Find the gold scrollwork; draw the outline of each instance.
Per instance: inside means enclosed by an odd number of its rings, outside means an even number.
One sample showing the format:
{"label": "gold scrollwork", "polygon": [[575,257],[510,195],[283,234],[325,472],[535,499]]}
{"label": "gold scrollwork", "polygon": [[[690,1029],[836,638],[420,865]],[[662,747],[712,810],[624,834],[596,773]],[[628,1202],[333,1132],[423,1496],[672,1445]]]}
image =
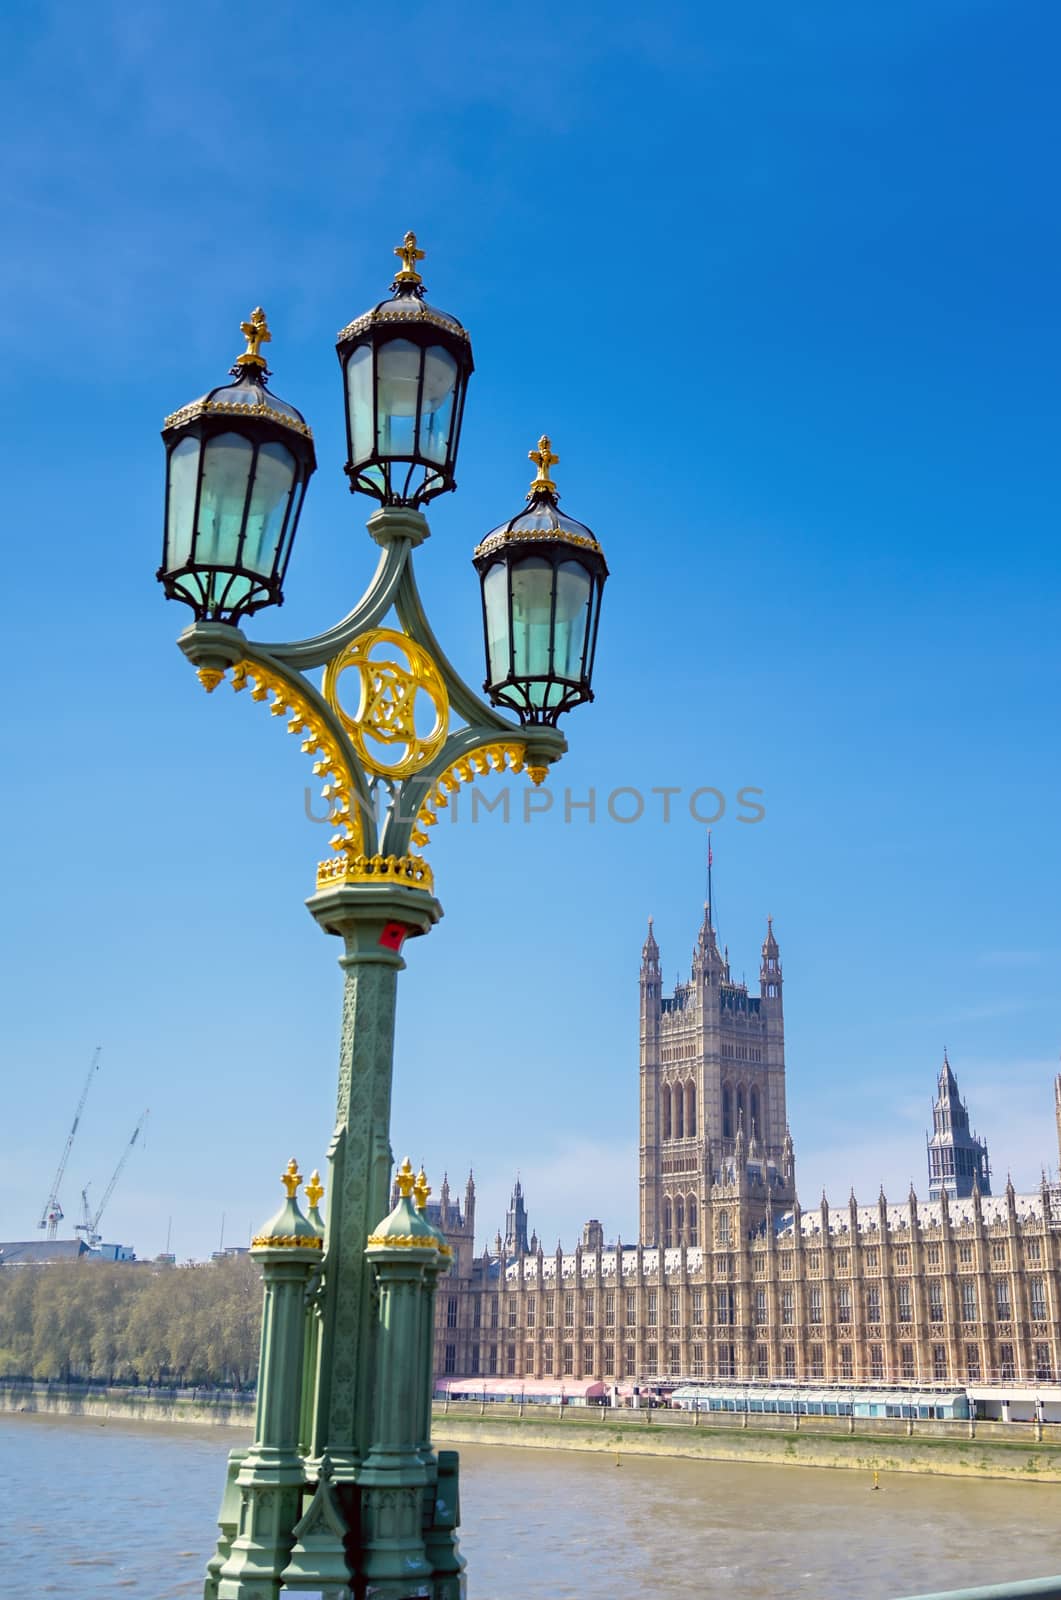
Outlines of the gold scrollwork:
{"label": "gold scrollwork", "polygon": [[319,863],[317,873],[317,889],[331,888],[344,884],[391,883],[396,882],[433,892],[433,872],[429,865],[418,857],[410,855],[400,857],[375,855],[370,857],[363,855],[338,856]]}
{"label": "gold scrollwork", "polygon": [[252,1248],[299,1248],[319,1250],[323,1249],[323,1240],[317,1236],[277,1236],[257,1235],[252,1240]]}
{"label": "gold scrollwork", "polygon": [[449,1253],[448,1247],[444,1247],[431,1237],[424,1235],[370,1235],[367,1240],[367,1245],[372,1247],[389,1248],[412,1248],[432,1251],[440,1254]]}
{"label": "gold scrollwork", "polygon": [[[372,772],[389,778],[403,778],[425,766],[441,748],[448,729],[449,707],[445,685],[437,665],[425,649],[405,634],[382,628],[362,633],[326,665],[322,694],[336,713],[364,765]],[[350,668],[357,671],[361,691],[355,716],[350,715],[339,701],[339,681]],[[417,730],[417,715],[425,701],[433,713],[433,721],[426,734]],[[379,660],[372,654],[384,646],[390,653]],[[395,654],[406,657],[406,667],[393,658]]]}
{"label": "gold scrollwork", "polygon": [[[341,830],[330,841],[333,848],[345,857],[363,857],[364,837],[361,813],[356,794],[356,786],[337,743],[310,700],[287,678],[257,663],[241,660],[231,668],[233,690],[238,693],[251,684],[251,699],[268,703],[272,716],[289,715],[288,733],[304,735],[301,747],[303,753],[314,755],[313,773],[323,780],[321,795],[329,802],[331,819]],[[212,692],[225,675],[214,668],[199,669],[199,676],[208,692]]]}
{"label": "gold scrollwork", "polygon": [[476,776],[508,769],[515,773],[522,771],[525,765],[526,747],[522,742],[506,741],[486,745],[460,758],[444,771],[429,791],[419,809],[411,835],[412,842],[421,848],[428,843],[428,836],[425,830],[437,824],[437,811],[448,807],[450,794],[455,792],[464,784],[473,782]]}

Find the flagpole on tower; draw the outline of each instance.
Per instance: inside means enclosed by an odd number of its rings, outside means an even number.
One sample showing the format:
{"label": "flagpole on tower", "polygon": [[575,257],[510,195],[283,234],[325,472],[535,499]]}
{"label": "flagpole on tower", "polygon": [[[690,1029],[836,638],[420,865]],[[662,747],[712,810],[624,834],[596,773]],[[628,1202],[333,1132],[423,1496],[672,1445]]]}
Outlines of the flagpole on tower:
{"label": "flagpole on tower", "polygon": [[712,833],[708,828],[707,865],[707,895],[708,917],[710,925],[714,928],[714,908],[712,886],[713,850],[712,848]]}

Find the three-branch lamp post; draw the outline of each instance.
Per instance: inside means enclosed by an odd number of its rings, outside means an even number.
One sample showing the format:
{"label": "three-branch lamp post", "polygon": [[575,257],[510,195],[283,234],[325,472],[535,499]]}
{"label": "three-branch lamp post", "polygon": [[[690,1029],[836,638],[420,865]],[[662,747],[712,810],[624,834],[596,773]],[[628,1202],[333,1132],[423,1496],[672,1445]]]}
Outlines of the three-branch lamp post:
{"label": "three-branch lamp post", "polygon": [[[416,588],[412,554],[430,535],[421,505],[455,486],[455,469],[473,351],[463,326],[425,301],[416,237],[406,234],[391,296],[344,327],[337,344],[344,385],[350,489],[380,503],[366,525],[381,554],[369,588],[344,618],[314,638],[278,645],[250,641],[242,626],[255,611],[280,602],[308,482],[317,465],[311,431],[299,411],[270,391],[263,348],[272,338],[260,307],[240,326],[247,341],[228,382],[165,419],[167,466],[163,560],[158,575],[167,596],[190,605],[195,619],[178,640],[209,693],[225,679],[284,719],[313,761],[336,830],[307,907],[323,929],[343,940],[344,990],[336,1124],[330,1146],[323,1247],[318,1257],[299,1233],[308,1332],[280,1347],[267,1289],[261,1383],[302,1396],[300,1404],[280,1405],[279,1394],[259,1393],[256,1445],[234,1458],[206,1594],[225,1600],[271,1600],[282,1591],[341,1594],[337,1571],[353,1595],[448,1600],[464,1588],[455,1535],[456,1461],[432,1453],[428,1425],[433,1374],[432,1299],[450,1251],[426,1207],[426,1180],[415,1190],[423,1227],[388,1212],[392,1164],[389,1131],[396,982],[406,938],[428,932],[441,915],[424,849],[438,814],[460,787],[489,772],[524,772],[537,785],[567,748],[557,717],[589,698],[606,563],[591,530],[561,513],[551,470],[558,459],[545,435],[529,454],[537,468],[524,510],[483,537],[473,556],[481,583],[487,669],[484,700],[460,679],[433,635]],[[287,1234],[265,1233],[263,1264],[275,1275]],[[393,1264],[405,1248],[410,1262],[396,1294]],[[379,1392],[404,1370],[403,1398]],[[298,1418],[297,1437],[286,1439],[282,1417]]]}

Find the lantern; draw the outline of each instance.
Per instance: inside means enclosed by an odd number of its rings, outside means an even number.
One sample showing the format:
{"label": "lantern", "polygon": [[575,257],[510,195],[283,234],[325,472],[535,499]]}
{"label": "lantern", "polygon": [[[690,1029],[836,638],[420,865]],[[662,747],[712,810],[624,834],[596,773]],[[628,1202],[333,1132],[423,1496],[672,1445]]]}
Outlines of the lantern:
{"label": "lantern", "polygon": [[395,251],[404,264],[391,285],[393,296],[349,324],[338,336],[337,351],[343,371],[348,443],[347,473],[352,491],[369,494],[385,505],[415,506],[456,487],[454,475],[467,382],[474,367],[469,336],[457,319],[428,305],[417,263],[425,257],[411,231]]}
{"label": "lantern", "polygon": [[544,434],[529,455],[538,470],[527,497],[527,508],[485,537],[472,558],[481,580],[487,665],[485,688],[493,704],[512,708],[524,724],[555,724],[560,714],[593,697],[591,685],[601,599],[607,568],[601,547],[588,527],[559,512],[557,491],[549,469],[559,460]]}
{"label": "lantern", "polygon": [[282,603],[282,587],[308,481],[317,466],[311,430],[297,410],[267,389],[268,368],[259,348],[272,338],[260,306],[241,327],[248,346],[230,370],[236,382],[217,388],[167,418],[161,435],[168,449],[163,563],[157,574],[168,597],[190,604],[197,620],[235,621],[265,606]]}

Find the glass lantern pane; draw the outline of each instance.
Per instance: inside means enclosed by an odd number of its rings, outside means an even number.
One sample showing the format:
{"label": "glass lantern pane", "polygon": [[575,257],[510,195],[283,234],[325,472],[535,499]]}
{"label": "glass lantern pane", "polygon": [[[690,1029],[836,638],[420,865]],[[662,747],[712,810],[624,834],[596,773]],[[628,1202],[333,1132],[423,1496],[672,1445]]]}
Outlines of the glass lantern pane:
{"label": "glass lantern pane", "polygon": [[448,454],[452,425],[458,366],[455,357],[441,346],[431,346],[426,353],[425,360],[420,435],[420,453],[427,459],[443,465]]}
{"label": "glass lantern pane", "polygon": [[508,622],[508,583],[506,566],[499,562],[490,568],[483,581],[487,651],[487,678],[490,683],[499,683],[508,676],[510,665],[510,644]]}
{"label": "glass lantern pane", "polygon": [[291,491],[298,470],[292,453],[280,443],[267,443],[259,448],[240,564],[266,577],[271,574],[276,560]]}
{"label": "glass lantern pane", "polygon": [[407,459],[413,455],[415,444],[415,424],[420,383],[421,348],[409,341],[397,339],[385,343],[377,352],[378,448],[383,456]]}
{"label": "glass lantern pane", "polygon": [[235,433],[226,433],[209,440],[205,446],[195,554],[196,564],[231,565],[235,560],[243,519],[253,447],[249,440]]}
{"label": "glass lantern pane", "polygon": [[349,418],[351,434],[351,460],[364,461],[374,453],[372,377],[372,350],[367,344],[355,349],[347,364],[347,386]]}
{"label": "glass lantern pane", "polygon": [[554,672],[559,677],[578,682],[582,675],[582,665],[589,619],[589,605],[592,587],[592,577],[580,563],[566,561],[558,569],[556,587],[556,611],[554,629]]}
{"label": "glass lantern pane", "polygon": [[[553,568],[549,562],[540,558],[529,558],[515,564],[511,570],[511,585],[514,675],[517,679],[544,678],[549,673],[553,584]],[[528,685],[528,695],[533,704],[541,706],[546,687],[544,681]]]}
{"label": "glass lantern pane", "polygon": [[199,440],[185,437],[173,450],[169,459],[169,476],[164,565],[167,570],[174,571],[186,565],[190,559],[195,498],[199,464]]}

